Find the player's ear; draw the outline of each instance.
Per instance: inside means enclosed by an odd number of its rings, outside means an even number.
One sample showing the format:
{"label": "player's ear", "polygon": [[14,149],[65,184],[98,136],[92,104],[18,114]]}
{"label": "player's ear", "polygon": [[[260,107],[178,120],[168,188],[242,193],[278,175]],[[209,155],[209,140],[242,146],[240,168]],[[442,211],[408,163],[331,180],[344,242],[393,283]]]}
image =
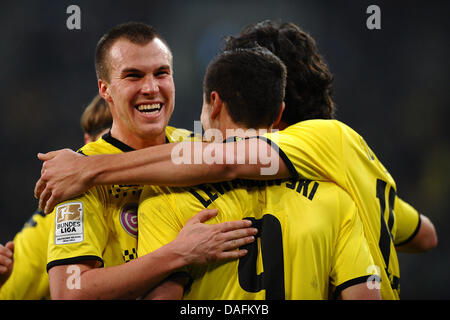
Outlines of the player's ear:
{"label": "player's ear", "polygon": [[92,142],[92,140],[91,136],[87,133],[85,133],[84,136],[84,144],[88,144],[86,143]]}
{"label": "player's ear", "polygon": [[281,107],[279,113],[276,118],[272,125],[272,127],[277,127],[279,124],[281,120],[282,116],[282,114],[285,108],[285,105],[284,100],[281,105]]}
{"label": "player's ear", "polygon": [[220,97],[219,93],[215,91],[212,91],[210,97],[211,104],[212,106],[211,119],[214,120],[220,113],[222,109],[222,107],[224,103],[222,99]]}
{"label": "player's ear", "polygon": [[105,100],[109,102],[112,102],[111,95],[110,97],[109,90],[109,86],[107,82],[101,79],[98,79],[98,81],[99,95]]}

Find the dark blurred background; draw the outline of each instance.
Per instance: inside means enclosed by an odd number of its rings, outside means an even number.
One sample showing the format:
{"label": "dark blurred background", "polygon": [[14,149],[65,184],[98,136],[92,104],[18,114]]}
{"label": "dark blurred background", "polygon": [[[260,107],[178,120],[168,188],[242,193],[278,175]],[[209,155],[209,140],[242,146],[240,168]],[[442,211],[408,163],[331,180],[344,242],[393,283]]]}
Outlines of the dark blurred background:
{"label": "dark blurred background", "polygon": [[[448,122],[450,118],[449,21],[450,3],[446,1],[301,1],[295,0],[259,1],[54,1],[1,1],[0,8],[0,30],[3,37],[0,52],[1,150],[1,171],[4,182],[1,186],[1,205],[0,242],[4,244],[17,233],[38,205],[32,194],[42,165],[35,154],[65,147],[77,149],[83,142],[79,121],[82,111],[97,91],[93,60],[96,43],[103,33],[116,24],[132,20],[146,22],[156,27],[170,45],[173,52],[176,89],[176,106],[170,125],[193,130],[193,120],[199,120],[202,100],[202,77],[208,63],[222,45],[224,36],[238,33],[244,25],[268,19],[279,19],[296,23],[313,36],[335,77],[334,97],[338,107],[338,118],[352,127],[362,135],[396,180],[399,195],[432,219],[437,229],[439,240],[438,248],[428,253],[417,255],[400,254],[402,299],[450,299],[450,214],[449,210],[450,150]],[[366,7],[376,3],[381,9],[381,30],[369,30],[366,26]],[[81,30],[69,30],[66,25],[68,5],[77,4],[81,10]]]}

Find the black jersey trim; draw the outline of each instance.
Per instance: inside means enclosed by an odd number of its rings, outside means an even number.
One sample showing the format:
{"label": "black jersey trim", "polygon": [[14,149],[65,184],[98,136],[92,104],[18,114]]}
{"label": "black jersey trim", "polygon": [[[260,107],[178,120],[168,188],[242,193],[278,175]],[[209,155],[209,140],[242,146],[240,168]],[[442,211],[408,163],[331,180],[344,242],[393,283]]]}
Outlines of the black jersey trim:
{"label": "black jersey trim", "polygon": [[47,273],[52,267],[62,265],[77,264],[84,261],[91,260],[99,261],[101,263],[100,267],[103,267],[104,265],[103,259],[97,256],[93,255],[83,255],[85,256],[80,256],[62,259],[52,261],[47,264]]}
{"label": "black jersey trim", "polygon": [[[298,180],[299,179],[299,175],[296,170],[294,166],[290,160],[281,148],[275,143],[271,140],[266,137],[260,136],[253,136],[249,137],[246,137],[242,139],[247,140],[251,138],[257,138],[265,142],[270,145],[275,150],[274,146],[276,146],[278,150],[278,154],[286,165],[291,175],[294,180]],[[223,143],[236,142],[241,141],[237,138],[240,138],[232,136],[234,137],[229,137],[223,141]]]}
{"label": "black jersey trim", "polygon": [[108,132],[102,136],[103,140],[104,140],[124,152],[134,151],[135,149],[131,147],[119,140],[113,137],[112,136],[110,131]]}
{"label": "black jersey trim", "polygon": [[294,166],[288,157],[280,147],[274,142],[266,137],[260,136],[256,136],[256,138],[258,138],[263,141],[267,142],[274,150],[274,146],[276,146],[278,150],[277,152],[287,167],[291,175],[294,180],[298,180],[300,177]]}
{"label": "black jersey trim", "polygon": [[334,299],[337,299],[343,290],[349,287],[362,283],[367,282],[370,277],[373,277],[373,281],[374,280],[380,283],[381,282],[381,278],[377,275],[373,274],[375,275],[368,275],[359,277],[352,279],[351,279],[337,286],[334,293]]}
{"label": "black jersey trim", "polygon": [[[133,148],[119,140],[113,137],[112,136],[110,131],[108,132],[102,136],[102,139],[124,152],[134,151],[137,150]],[[169,139],[168,138],[166,134],[165,139],[165,143],[170,143]]]}
{"label": "black jersey trim", "polygon": [[417,225],[413,233],[405,240],[401,242],[397,243],[395,243],[395,246],[400,246],[404,245],[413,240],[419,231],[421,224],[421,218],[419,213],[419,217]]}

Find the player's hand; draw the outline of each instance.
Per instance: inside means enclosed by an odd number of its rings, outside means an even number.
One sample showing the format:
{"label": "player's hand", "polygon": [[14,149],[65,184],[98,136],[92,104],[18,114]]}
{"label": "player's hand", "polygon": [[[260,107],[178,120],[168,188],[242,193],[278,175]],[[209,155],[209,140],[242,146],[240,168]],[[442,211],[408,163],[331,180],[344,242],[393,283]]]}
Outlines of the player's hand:
{"label": "player's hand", "polygon": [[81,194],[89,189],[88,181],[84,177],[83,163],[88,158],[69,149],[61,149],[63,150],[54,151],[43,154],[39,153],[38,158],[44,162],[42,166],[41,175],[35,186],[34,195],[39,201],[39,208],[47,214],[51,213],[56,204]]}
{"label": "player's hand", "polygon": [[13,269],[14,259],[13,260],[14,248],[14,242],[10,241],[4,245],[6,246],[0,245],[0,287],[5,283],[11,274]]}
{"label": "player's hand", "polygon": [[187,222],[174,241],[173,244],[177,246],[176,252],[184,257],[188,264],[205,264],[222,260],[227,260],[240,258],[246,254],[247,250],[239,248],[254,241],[258,230],[251,227],[251,221],[247,220],[241,220],[225,222],[218,224],[206,224],[203,223],[217,215],[217,209],[211,210],[205,209],[193,217]]}

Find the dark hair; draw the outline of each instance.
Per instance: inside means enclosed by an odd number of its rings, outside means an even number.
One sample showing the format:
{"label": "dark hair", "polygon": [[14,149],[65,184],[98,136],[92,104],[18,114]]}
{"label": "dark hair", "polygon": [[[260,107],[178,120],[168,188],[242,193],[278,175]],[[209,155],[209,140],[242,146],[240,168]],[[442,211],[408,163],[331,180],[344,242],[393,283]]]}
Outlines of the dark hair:
{"label": "dark hair", "polygon": [[285,98],[285,109],[283,113],[282,120],[289,125],[305,120],[318,118],[327,119],[334,118],[335,106],[331,97],[333,77],[323,59],[319,53],[313,38],[293,23],[284,23],[267,20],[262,22],[246,26],[237,37],[228,37],[225,50],[254,46],[255,43],[268,49],[283,61],[287,69],[287,80]]}
{"label": "dark hair", "polygon": [[210,95],[212,91],[217,91],[220,97],[225,103],[230,116],[235,123],[242,124],[248,128],[267,128],[274,122],[280,110],[283,101],[286,82],[286,69],[281,60],[265,48],[260,47],[248,49],[237,49],[222,52],[214,58],[207,68],[204,79],[204,91],[207,103],[210,103]]}
{"label": "dark hair", "polygon": [[81,120],[81,126],[84,132],[88,134],[89,136],[94,137],[104,130],[111,127],[113,121],[111,113],[108,105],[106,101],[97,94],[90,103],[85,109],[82,115]]}
{"label": "dark hair", "polygon": [[124,38],[135,44],[145,45],[155,38],[159,39],[170,49],[166,42],[161,37],[156,30],[156,29],[149,25],[139,22],[127,22],[116,26],[103,35],[97,44],[95,55],[95,67],[98,80],[99,79],[103,79],[109,82],[109,68],[107,56],[110,49],[118,39]]}

